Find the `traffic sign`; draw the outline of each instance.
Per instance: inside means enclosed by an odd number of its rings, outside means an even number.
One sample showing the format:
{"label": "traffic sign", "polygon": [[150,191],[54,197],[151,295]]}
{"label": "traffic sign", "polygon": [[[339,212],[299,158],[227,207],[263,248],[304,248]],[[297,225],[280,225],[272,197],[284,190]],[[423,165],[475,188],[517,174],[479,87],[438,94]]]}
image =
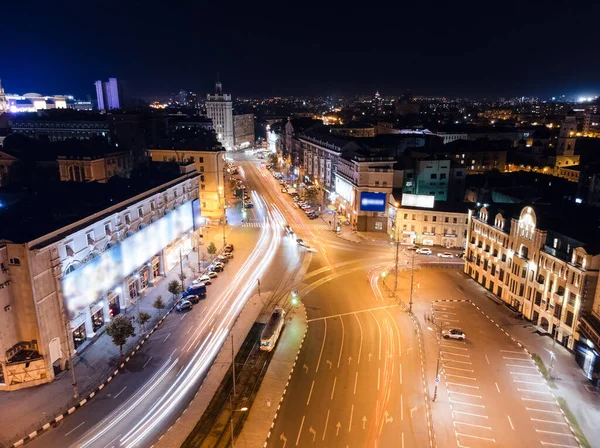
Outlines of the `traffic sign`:
{"label": "traffic sign", "polygon": [[435,382],[437,383],[441,382],[440,381],[439,375],[437,378],[436,376]]}

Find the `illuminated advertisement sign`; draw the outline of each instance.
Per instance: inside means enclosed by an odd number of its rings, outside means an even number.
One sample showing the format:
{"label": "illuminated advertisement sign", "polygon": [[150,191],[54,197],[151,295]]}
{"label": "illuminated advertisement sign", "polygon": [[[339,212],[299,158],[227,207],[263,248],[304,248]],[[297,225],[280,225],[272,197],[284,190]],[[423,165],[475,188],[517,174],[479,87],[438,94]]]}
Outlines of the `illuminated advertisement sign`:
{"label": "illuminated advertisement sign", "polygon": [[335,181],[335,192],[347,202],[352,203],[353,190],[352,185],[340,177],[336,176]]}
{"label": "illuminated advertisement sign", "polygon": [[402,206],[407,206],[425,208],[434,208],[434,203],[435,195],[424,195],[406,194],[402,194]]}
{"label": "illuminated advertisement sign", "polygon": [[386,193],[374,192],[361,192],[360,206],[360,210],[362,211],[381,212],[385,212],[386,206]]}
{"label": "illuminated advertisement sign", "polygon": [[193,225],[192,202],[186,202],[176,209],[169,212],[159,220],[140,230],[119,244],[103,252],[100,256],[95,258],[78,269],[64,276],[62,280],[62,288],[64,300],[71,317],[75,317],[83,310],[108,292],[162,249],[191,229]]}

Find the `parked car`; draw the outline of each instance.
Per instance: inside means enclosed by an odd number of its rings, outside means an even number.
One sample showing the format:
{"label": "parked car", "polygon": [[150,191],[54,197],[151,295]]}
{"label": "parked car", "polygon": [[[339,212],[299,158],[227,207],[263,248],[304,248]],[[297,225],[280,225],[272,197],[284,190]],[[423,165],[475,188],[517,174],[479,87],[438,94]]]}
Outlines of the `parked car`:
{"label": "parked car", "polygon": [[190,302],[193,304],[197,304],[201,300],[200,296],[191,294],[185,297],[185,300]]}
{"label": "parked car", "polygon": [[309,219],[313,220],[318,218],[318,215],[314,213],[310,214],[308,216]]}
{"label": "parked car", "polygon": [[224,265],[220,263],[219,264],[215,264],[210,267],[209,269],[215,272],[222,272],[224,269]]}
{"label": "parked car", "polygon": [[245,208],[253,208],[254,206],[252,202],[248,202],[245,204]]}
{"label": "parked car", "polygon": [[288,190],[286,188],[282,188],[281,191],[283,193],[287,193]]}
{"label": "parked car", "polygon": [[187,311],[191,310],[193,306],[191,302],[187,300],[183,300],[177,304],[176,307],[176,311],[180,312]]}
{"label": "parked car", "polygon": [[234,245],[232,244],[228,244],[225,246],[225,250],[233,252],[234,250]]}
{"label": "parked car", "polygon": [[407,248],[407,250],[416,251],[420,249],[420,246],[418,245],[412,245]]}
{"label": "parked car", "polygon": [[219,276],[218,275],[216,272],[212,271],[208,270],[210,271],[207,271],[206,276],[207,276],[211,279],[213,279]]}
{"label": "parked car", "polygon": [[[199,279],[194,280],[193,284],[198,283],[204,283],[205,285],[209,285],[212,283],[211,278],[208,274],[205,274],[198,278]],[[216,277],[216,274],[215,275]]]}
{"label": "parked car", "polygon": [[288,225],[287,224],[284,228],[286,232],[287,235],[292,235],[293,233],[293,232],[292,228]]}
{"label": "parked car", "polygon": [[297,241],[296,242],[300,245],[305,247],[309,247],[307,243],[303,241],[304,240],[299,238],[295,240]]}
{"label": "parked car", "polygon": [[224,255],[219,255],[217,258],[218,262],[219,262],[223,264],[227,264],[229,262],[229,258]]}
{"label": "parked car", "polygon": [[441,253],[437,253],[437,257],[442,258],[452,258],[455,256],[452,253],[448,252],[445,252]]}
{"label": "parked car", "polygon": [[466,339],[466,335],[461,330],[455,329],[448,329],[442,331],[442,336],[446,339],[453,339],[464,340]]}
{"label": "parked car", "polygon": [[420,248],[416,250],[417,255],[418,254],[427,255],[432,255],[432,250],[427,248]]}

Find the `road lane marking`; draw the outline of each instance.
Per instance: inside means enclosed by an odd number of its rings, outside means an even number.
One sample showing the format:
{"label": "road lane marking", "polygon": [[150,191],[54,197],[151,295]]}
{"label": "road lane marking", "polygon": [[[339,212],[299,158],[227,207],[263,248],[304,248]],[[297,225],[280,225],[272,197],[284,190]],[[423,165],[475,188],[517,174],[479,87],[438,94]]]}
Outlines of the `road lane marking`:
{"label": "road lane marking", "polygon": [[164,340],[165,343],[169,337],[170,337],[171,333],[169,333]]}
{"label": "road lane marking", "polygon": [[401,416],[401,420],[403,420],[404,411],[403,410],[403,394],[401,394],[400,399],[400,408]]}
{"label": "road lane marking", "polygon": [[128,387],[126,386],[114,396],[113,399],[115,399]]}
{"label": "road lane marking", "polygon": [[144,363],[143,368],[145,368],[152,358],[152,356],[150,356],[148,360]]}
{"label": "road lane marking", "polygon": [[70,431],[65,434],[65,437],[69,435],[79,428],[86,423],[84,422],[81,423]]}
{"label": "road lane marking", "polygon": [[526,373],[514,372],[510,371],[509,373],[514,375],[529,376],[533,376],[538,377],[541,375],[538,373],[533,374],[531,373]]}
{"label": "road lane marking", "polygon": [[554,424],[567,426],[567,424],[566,422],[554,421],[544,420],[542,419],[530,418],[530,420],[545,423]]}
{"label": "road lane marking", "polygon": [[339,368],[341,360],[343,348],[344,343],[345,329],[343,321],[343,317],[340,317],[340,320],[342,328],[342,338],[341,342],[340,351],[338,359],[337,368]]}
{"label": "road lane marking", "polygon": [[449,398],[449,402],[461,405],[473,406],[474,407],[485,408],[485,406],[483,405],[471,403],[463,402],[451,399],[452,398]]}
{"label": "road lane marking", "polygon": [[528,398],[522,397],[520,398],[524,401],[530,401],[535,402],[552,404],[556,404],[556,402],[555,401],[551,401]]}
{"label": "road lane marking", "polygon": [[330,410],[328,408],[325,424],[322,438],[323,442],[325,439],[327,427],[330,414]]}
{"label": "road lane marking", "polygon": [[379,334],[379,360],[381,360],[382,339],[381,327],[377,319],[372,312],[373,311],[369,311],[375,320],[378,328]]}
{"label": "road lane marking", "polygon": [[459,347],[453,346],[455,345],[441,343],[440,346],[445,347],[446,347],[458,350],[468,351],[468,349],[466,348]]}
{"label": "road lane marking", "polygon": [[461,364],[470,365],[473,363],[465,361],[460,361],[451,359],[447,359],[442,357],[442,360],[445,362],[451,363],[449,362],[457,363]]}
{"label": "road lane marking", "polygon": [[405,445],[404,440],[404,434],[402,431],[401,435],[401,439],[402,443],[401,444],[402,448],[404,448]]}
{"label": "road lane marking", "polygon": [[458,424],[467,426],[474,427],[491,430],[492,428],[488,426],[479,425],[465,422],[455,421],[455,424]]}
{"label": "road lane marking", "polygon": [[581,448],[578,444],[578,446],[571,445],[559,444],[548,442],[541,441],[542,445],[559,447],[564,448]]}
{"label": "road lane marking", "polygon": [[399,356],[403,355],[402,354],[402,348],[401,344],[400,331],[396,321],[391,314],[388,309],[385,309],[386,313],[390,316],[390,318],[394,324],[395,328],[396,326],[398,344],[399,350]]}
{"label": "road lane marking", "polygon": [[461,436],[483,440],[487,441],[496,442],[495,439],[491,438],[487,438],[473,435],[465,434],[457,432],[455,432],[456,436]]}
{"label": "road lane marking", "polygon": [[531,411],[538,412],[549,413],[554,414],[561,415],[562,413],[558,411],[545,410],[541,409],[533,408],[526,407],[526,410]]}
{"label": "road lane marking", "polygon": [[523,389],[518,388],[517,390],[521,392],[525,392],[536,393],[547,395],[553,395],[552,393],[544,391],[537,391],[533,390]]}
{"label": "road lane marking", "polygon": [[327,358],[326,362],[329,366],[330,371],[332,367],[332,362],[328,359]]}
{"label": "road lane marking", "polygon": [[449,385],[453,385],[457,386],[470,388],[475,389],[479,389],[479,387],[478,386],[468,385],[463,384],[459,383],[450,382],[446,381],[446,384]]}
{"label": "road lane marking", "polygon": [[305,416],[303,416],[300,427],[297,438],[296,443],[295,445],[298,446],[299,441],[301,434],[301,433],[305,419]]}
{"label": "road lane marking", "polygon": [[499,393],[501,393],[497,382],[496,381],[495,385],[498,392]]}
{"label": "road lane marking", "polygon": [[189,334],[190,331],[194,328],[193,325],[191,326],[190,327],[186,333],[186,335]]}
{"label": "road lane marking", "polygon": [[511,416],[507,414],[507,417],[510,425],[513,430],[515,430],[515,428],[512,421],[510,417]]}
{"label": "road lane marking", "polygon": [[357,314],[355,312],[354,315],[357,321],[358,321],[360,332],[360,343],[359,347],[358,358],[357,362],[359,365],[361,356],[362,351],[363,339],[363,331],[362,326]]}
{"label": "road lane marking", "polygon": [[477,379],[473,377],[469,377],[458,375],[457,375],[446,373],[446,376],[449,376],[459,378],[471,380],[475,380]]}
{"label": "road lane marking", "polygon": [[309,394],[306,405],[308,406],[310,401],[313,390],[314,384],[315,384],[315,380],[313,380],[311,386]]}
{"label": "road lane marking", "polygon": [[466,369],[450,366],[443,365],[445,369],[450,369],[462,371],[467,372],[474,373],[474,370],[470,369]]}
{"label": "road lane marking", "polygon": [[402,370],[402,365],[400,362],[399,367],[399,377],[400,385],[404,384],[403,383]]}
{"label": "road lane marking", "polygon": [[330,399],[333,400],[333,398],[335,390],[336,385],[337,377],[334,377],[334,381],[331,393]]}
{"label": "road lane marking", "polygon": [[560,433],[556,432],[548,431],[537,429],[534,430],[539,433],[540,433],[556,435],[570,437],[571,437],[575,439],[577,438],[571,433]]}
{"label": "road lane marking", "polygon": [[537,366],[528,366],[512,364],[506,364],[506,366],[510,367],[514,367],[528,369],[537,369]]}
{"label": "road lane marking", "polygon": [[380,368],[378,368],[377,385],[377,390],[381,389],[380,388]]}
{"label": "road lane marking", "polygon": [[503,359],[519,361],[526,361],[533,362],[533,360],[529,358],[522,358],[508,357],[504,356]]}
{"label": "road lane marking", "polygon": [[448,388],[447,392],[459,395],[467,396],[481,399],[482,397],[483,396],[471,394],[454,391],[453,391],[449,389]]}
{"label": "road lane marking", "polygon": [[485,356],[488,366],[490,363],[489,359],[486,353]]}
{"label": "road lane marking", "polygon": [[356,311],[343,313],[327,316],[315,318],[307,320],[307,322],[311,322],[333,318],[343,316],[360,313],[365,313],[378,310],[383,310],[383,309],[399,307],[399,305],[386,305],[388,306],[375,307],[373,308]]}
{"label": "road lane marking", "polygon": [[443,350],[441,350],[441,353],[447,354],[455,356],[463,357],[468,358],[470,358],[470,355],[456,353],[450,352]]}
{"label": "road lane marking", "polygon": [[522,352],[524,351],[518,351],[504,350],[500,350],[500,352],[507,353],[521,354],[522,355],[528,356],[527,353]]}
{"label": "road lane marking", "polygon": [[349,428],[348,432],[351,432],[352,422],[354,406],[352,403],[350,416],[349,423]]}
{"label": "road lane marking", "polygon": [[516,383],[530,384],[534,385],[543,386],[546,384],[542,382],[533,382],[529,381],[515,380],[513,378],[513,382]]}
{"label": "road lane marking", "polygon": [[327,320],[324,320],[324,338],[322,344],[322,345],[315,372],[318,372],[323,351],[325,343],[327,331]]}
{"label": "road lane marking", "polygon": [[357,382],[358,376],[358,371],[356,371],[355,375],[354,392],[353,394],[355,395],[356,393]]}
{"label": "road lane marking", "polygon": [[112,440],[106,445],[105,446],[104,448],[107,448],[114,442],[119,438],[120,438],[122,434],[120,434]]}
{"label": "road lane marking", "polygon": [[461,411],[452,410],[453,413],[457,414],[466,415],[470,416],[483,418],[488,419],[488,416],[477,414]]}

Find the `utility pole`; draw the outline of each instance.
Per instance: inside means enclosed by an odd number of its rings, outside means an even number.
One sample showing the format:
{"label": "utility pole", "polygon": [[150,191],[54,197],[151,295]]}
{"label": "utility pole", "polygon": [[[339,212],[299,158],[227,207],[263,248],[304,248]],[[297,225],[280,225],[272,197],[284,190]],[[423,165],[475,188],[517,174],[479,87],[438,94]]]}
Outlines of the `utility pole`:
{"label": "utility pole", "polygon": [[231,395],[230,396],[230,403],[231,411],[230,420],[231,440],[231,444],[232,448],[234,448],[235,447],[234,442],[234,435],[233,418],[234,410],[233,405],[233,401]]}
{"label": "utility pole", "polygon": [[409,312],[412,312],[413,296],[414,273],[414,263],[415,253],[416,252],[412,251],[411,273],[410,289],[409,304]]}
{"label": "utility pole", "polygon": [[233,332],[232,330],[231,337],[231,342],[232,362],[232,370],[233,394],[234,396],[236,392],[235,385],[235,362],[234,345],[233,336]]}
{"label": "utility pole", "polygon": [[180,274],[181,284],[182,290],[184,287],[184,278],[183,265],[182,254],[181,249],[179,249],[180,267]]}
{"label": "utility pole", "polygon": [[399,250],[399,242],[398,227],[396,224],[396,228],[395,235],[396,233],[395,243],[396,247],[395,256],[395,279],[393,295],[395,296],[397,288],[398,280],[398,272]]}

